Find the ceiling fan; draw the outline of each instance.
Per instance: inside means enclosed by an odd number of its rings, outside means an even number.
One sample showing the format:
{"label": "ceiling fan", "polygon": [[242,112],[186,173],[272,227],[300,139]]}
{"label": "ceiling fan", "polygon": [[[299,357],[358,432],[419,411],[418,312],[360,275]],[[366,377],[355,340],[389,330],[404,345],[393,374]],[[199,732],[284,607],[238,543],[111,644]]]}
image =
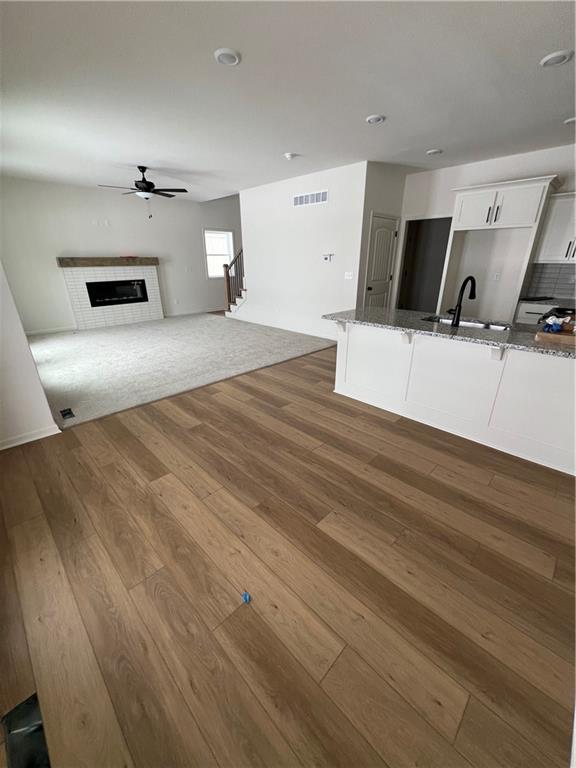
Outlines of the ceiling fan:
{"label": "ceiling fan", "polygon": [[134,187],[122,187],[110,185],[97,185],[101,187],[130,190],[123,193],[124,195],[135,194],[140,197],[148,200],[154,195],[170,198],[174,197],[176,193],[187,193],[187,190],[182,188],[164,188],[158,189],[153,182],[149,181],[144,177],[147,170],[147,166],[137,166],[138,170],[142,175],[142,179],[134,181]]}

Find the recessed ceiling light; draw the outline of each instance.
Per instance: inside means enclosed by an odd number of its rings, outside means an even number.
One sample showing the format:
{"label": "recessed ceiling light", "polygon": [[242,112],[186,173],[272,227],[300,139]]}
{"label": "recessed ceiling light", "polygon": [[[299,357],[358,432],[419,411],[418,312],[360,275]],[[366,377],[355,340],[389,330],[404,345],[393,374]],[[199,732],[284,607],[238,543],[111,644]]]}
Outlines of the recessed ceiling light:
{"label": "recessed ceiling light", "polygon": [[443,153],[443,150],[438,148],[433,148],[426,151],[426,155],[432,156],[435,155],[439,155]]}
{"label": "recessed ceiling light", "polygon": [[286,160],[292,160],[300,156],[298,153],[291,152],[287,152],[283,154],[283,155]]}
{"label": "recessed ceiling light", "polygon": [[366,123],[370,124],[371,125],[375,125],[380,124],[384,122],[386,118],[383,115],[379,114],[372,114],[374,115],[370,115],[365,118]]}
{"label": "recessed ceiling light", "polygon": [[214,57],[218,63],[228,66],[236,66],[240,63],[241,59],[241,55],[238,51],[228,48],[221,48],[214,51]]}
{"label": "recessed ceiling light", "polygon": [[549,54],[540,60],[540,66],[545,67],[551,67],[560,66],[569,62],[572,58],[574,54],[574,50],[560,50]]}
{"label": "recessed ceiling light", "polygon": [[565,118],[564,123],[566,125],[570,125],[576,122],[576,117],[571,117],[566,119]]}

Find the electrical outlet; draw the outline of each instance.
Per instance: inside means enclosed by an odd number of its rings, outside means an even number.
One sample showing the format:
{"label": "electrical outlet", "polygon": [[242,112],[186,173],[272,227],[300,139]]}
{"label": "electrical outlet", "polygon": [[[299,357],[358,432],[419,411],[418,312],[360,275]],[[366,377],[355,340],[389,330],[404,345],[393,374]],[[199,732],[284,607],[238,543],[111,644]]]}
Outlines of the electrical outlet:
{"label": "electrical outlet", "polygon": [[344,279],[347,280],[352,280],[353,278],[353,272],[345,272],[344,275]]}
{"label": "electrical outlet", "polygon": [[501,277],[501,273],[499,272],[494,272],[493,275],[493,281],[500,281]]}

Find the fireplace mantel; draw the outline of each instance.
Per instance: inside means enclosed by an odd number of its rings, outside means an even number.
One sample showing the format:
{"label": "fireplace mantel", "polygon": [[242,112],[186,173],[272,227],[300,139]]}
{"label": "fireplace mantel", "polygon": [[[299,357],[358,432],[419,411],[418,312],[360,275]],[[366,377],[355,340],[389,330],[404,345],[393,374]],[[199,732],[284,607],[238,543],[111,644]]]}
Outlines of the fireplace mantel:
{"label": "fireplace mantel", "polygon": [[128,256],[124,257],[57,257],[57,263],[60,268],[113,267],[148,266],[158,266],[159,262],[158,257],[149,257]]}

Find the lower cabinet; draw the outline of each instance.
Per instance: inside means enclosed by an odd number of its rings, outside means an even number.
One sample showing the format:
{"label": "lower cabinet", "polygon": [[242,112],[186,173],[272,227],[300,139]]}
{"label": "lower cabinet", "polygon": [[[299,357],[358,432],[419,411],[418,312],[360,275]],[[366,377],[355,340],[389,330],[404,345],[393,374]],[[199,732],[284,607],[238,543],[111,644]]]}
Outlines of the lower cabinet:
{"label": "lower cabinet", "polygon": [[407,393],[407,401],[453,416],[475,422],[486,423],[489,418],[496,394],[504,362],[493,352],[494,348],[480,344],[449,340],[417,334],[414,338],[414,352]]}
{"label": "lower cabinet", "polygon": [[576,360],[547,354],[493,347],[480,343],[453,340],[390,329],[350,324],[339,331],[336,392],[440,429],[562,471],[574,473],[574,431],[575,415],[574,396]]}
{"label": "lower cabinet", "polygon": [[547,355],[533,354],[509,349],[506,358],[506,362],[490,421],[489,427],[543,443],[570,452],[574,451],[574,434],[575,414],[574,399],[575,373],[574,360]]}
{"label": "lower cabinet", "polygon": [[344,377],[346,386],[358,392],[366,391],[388,401],[402,401],[405,396],[412,354],[411,337],[402,331],[387,330],[361,325],[348,325],[347,350],[348,348]]}

